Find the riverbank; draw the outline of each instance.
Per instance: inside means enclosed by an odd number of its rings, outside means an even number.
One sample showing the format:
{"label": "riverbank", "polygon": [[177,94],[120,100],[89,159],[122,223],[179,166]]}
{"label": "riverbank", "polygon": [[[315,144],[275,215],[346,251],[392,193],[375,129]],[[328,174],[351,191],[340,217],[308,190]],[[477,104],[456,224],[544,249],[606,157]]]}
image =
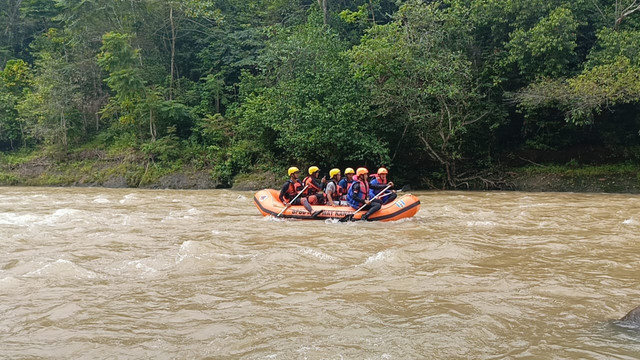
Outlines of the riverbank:
{"label": "riverbank", "polygon": [[[284,179],[275,172],[263,171],[235,176],[231,184],[224,184],[217,180],[213,168],[201,166],[186,165],[179,161],[168,163],[156,162],[140,157],[134,153],[124,153],[113,155],[101,150],[86,150],[65,157],[45,156],[41,153],[14,155],[0,155],[0,186],[76,186],[117,188],[186,189],[206,189],[228,187],[237,190],[255,190],[271,187],[279,187]],[[616,193],[640,193],[640,166],[627,164],[593,165],[543,165],[537,164],[503,170],[499,177],[502,179],[499,184],[492,184],[489,190],[507,190],[541,192],[593,192]],[[479,185],[472,185],[469,190],[486,190]],[[421,188],[413,183],[413,188]]]}

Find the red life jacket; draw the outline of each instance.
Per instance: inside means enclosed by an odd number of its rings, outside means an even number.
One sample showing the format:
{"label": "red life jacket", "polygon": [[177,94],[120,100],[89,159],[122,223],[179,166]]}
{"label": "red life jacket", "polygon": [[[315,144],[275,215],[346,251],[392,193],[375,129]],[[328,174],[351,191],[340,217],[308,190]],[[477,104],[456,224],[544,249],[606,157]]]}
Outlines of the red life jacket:
{"label": "red life jacket", "polygon": [[307,195],[313,195],[317,193],[322,191],[322,188],[315,185],[315,184],[312,177],[310,176],[306,176],[303,181],[303,185],[308,187],[307,188],[304,194]]}
{"label": "red life jacket", "polygon": [[300,191],[303,187],[302,183],[298,180],[295,181],[295,184],[292,180],[288,180],[289,186],[284,196],[287,200],[290,200],[294,198]]}

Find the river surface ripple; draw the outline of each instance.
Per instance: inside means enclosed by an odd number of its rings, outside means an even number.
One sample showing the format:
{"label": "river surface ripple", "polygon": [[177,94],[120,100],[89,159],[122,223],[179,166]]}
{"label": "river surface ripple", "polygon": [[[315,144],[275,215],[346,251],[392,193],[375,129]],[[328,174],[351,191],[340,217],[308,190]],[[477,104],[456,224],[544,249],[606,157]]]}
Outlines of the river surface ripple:
{"label": "river surface ripple", "polygon": [[545,358],[640,359],[640,330],[622,327],[614,321],[640,303],[640,195],[496,192],[417,192],[423,206],[415,218],[392,223],[346,223],[281,220],[260,216],[252,201],[252,193],[223,190],[188,191],[84,188],[36,188],[0,187],[0,358],[161,358],[268,359],[444,359]]}

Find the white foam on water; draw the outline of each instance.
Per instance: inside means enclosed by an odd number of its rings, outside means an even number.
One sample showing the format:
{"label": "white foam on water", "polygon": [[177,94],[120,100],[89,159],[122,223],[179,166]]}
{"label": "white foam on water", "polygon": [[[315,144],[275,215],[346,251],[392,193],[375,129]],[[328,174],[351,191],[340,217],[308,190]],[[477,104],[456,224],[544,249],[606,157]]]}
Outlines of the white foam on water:
{"label": "white foam on water", "polygon": [[369,265],[380,262],[384,262],[386,260],[391,258],[393,254],[391,250],[386,250],[376,253],[375,255],[369,256],[365,262],[364,261],[363,265]]}
{"label": "white foam on water", "polygon": [[190,240],[183,242],[180,247],[176,256],[176,263],[180,263],[181,262],[188,257],[194,257],[199,258],[193,253],[197,254],[197,250],[194,242]]}
{"label": "white foam on water", "polygon": [[496,223],[492,221],[467,221],[466,224],[469,227],[495,227],[496,225]]}
{"label": "white foam on water", "polygon": [[28,226],[36,222],[40,218],[33,215],[20,215],[13,213],[0,213],[0,225],[11,225],[24,226]]}
{"label": "white foam on water", "polygon": [[247,200],[247,197],[246,197],[242,195],[238,195],[236,199],[238,201],[243,201]]}
{"label": "white foam on water", "polygon": [[321,260],[328,261],[334,261],[337,259],[336,258],[330,255],[326,254],[314,249],[309,248],[301,249],[301,253],[313,256]]}
{"label": "white foam on water", "polygon": [[122,204],[131,200],[133,200],[137,199],[135,194],[131,193],[124,196],[123,199],[119,200],[119,203]]}
{"label": "white foam on water", "polygon": [[152,275],[157,274],[158,270],[146,264],[141,260],[134,260],[130,261],[126,261],[123,270],[131,269],[133,271],[128,271],[128,273],[139,273],[139,275],[144,276]]}
{"label": "white foam on water", "polygon": [[52,215],[46,216],[39,224],[52,225],[59,224],[59,223],[72,221],[78,219],[77,214],[83,213],[79,210],[67,208],[62,208],[64,209],[59,209],[55,211]]}
{"label": "white foam on water", "polygon": [[188,240],[181,244],[181,245],[176,256],[176,263],[179,263],[188,258],[199,260],[206,258],[238,259],[240,260],[254,258],[258,255],[254,254],[232,254],[212,252],[208,249],[208,247],[197,241]]}
{"label": "white foam on water", "polygon": [[98,276],[95,272],[85,269],[68,260],[59,259],[55,261],[47,263],[42,267],[36,270],[30,272],[24,275],[26,277],[57,277],[68,278],[91,279],[97,278]]}
{"label": "white foam on water", "polygon": [[104,197],[100,196],[95,198],[94,197],[93,203],[102,204],[106,204],[111,203],[111,201]]}
{"label": "white foam on water", "polygon": [[272,222],[281,222],[289,220],[285,218],[280,218],[273,216],[264,216],[263,219],[263,221]]}
{"label": "white foam on water", "polygon": [[7,277],[0,278],[0,289],[5,290],[9,289],[16,288],[22,285],[22,281],[12,276],[5,276]]}
{"label": "white foam on water", "polygon": [[631,219],[627,219],[622,222],[622,224],[627,225],[637,225],[638,223],[639,222],[632,218]]}

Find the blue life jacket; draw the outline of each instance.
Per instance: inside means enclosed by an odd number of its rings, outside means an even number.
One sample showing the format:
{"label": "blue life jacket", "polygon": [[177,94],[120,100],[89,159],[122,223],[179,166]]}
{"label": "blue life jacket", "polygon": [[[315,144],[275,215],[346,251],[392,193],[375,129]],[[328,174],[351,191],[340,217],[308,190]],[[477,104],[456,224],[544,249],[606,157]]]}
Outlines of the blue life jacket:
{"label": "blue life jacket", "polygon": [[346,177],[345,178],[341,178],[341,179],[338,184],[339,185],[341,189],[346,190],[348,187],[348,185]]}
{"label": "blue life jacket", "polygon": [[367,183],[359,180],[356,180],[359,185],[360,190],[358,194],[354,194],[353,188],[354,190],[355,180],[349,188],[347,195],[347,201],[350,206],[355,209],[359,209],[364,204],[356,201],[355,199],[358,198],[364,201],[367,197],[369,191],[369,187]]}
{"label": "blue life jacket", "polygon": [[[371,185],[371,186],[380,184],[385,185],[387,184],[387,181],[383,182],[382,181],[377,174],[372,174],[372,179],[369,184]],[[381,192],[382,189],[376,189],[370,188],[369,193],[369,197],[370,199],[374,198],[377,194]],[[380,199],[384,204],[390,195],[384,195],[379,197],[376,199]]]}

